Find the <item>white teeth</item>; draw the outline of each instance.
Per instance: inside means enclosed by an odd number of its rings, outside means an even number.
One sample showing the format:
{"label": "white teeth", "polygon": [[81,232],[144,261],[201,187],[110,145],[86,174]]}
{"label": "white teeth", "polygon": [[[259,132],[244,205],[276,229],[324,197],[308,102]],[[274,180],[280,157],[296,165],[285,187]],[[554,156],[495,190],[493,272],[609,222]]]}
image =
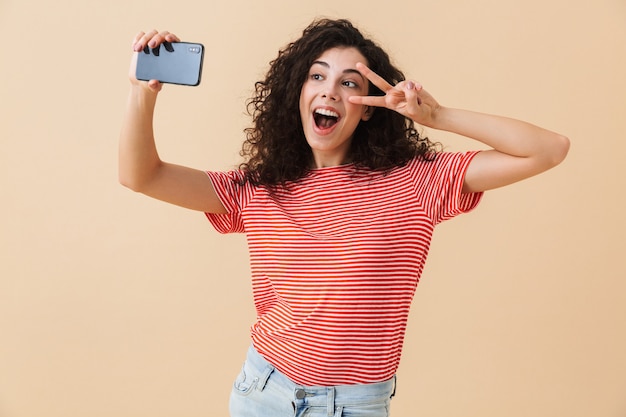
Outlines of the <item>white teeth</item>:
{"label": "white teeth", "polygon": [[316,108],[315,113],[325,116],[330,117],[339,118],[339,114],[333,111],[326,109],[317,109]]}

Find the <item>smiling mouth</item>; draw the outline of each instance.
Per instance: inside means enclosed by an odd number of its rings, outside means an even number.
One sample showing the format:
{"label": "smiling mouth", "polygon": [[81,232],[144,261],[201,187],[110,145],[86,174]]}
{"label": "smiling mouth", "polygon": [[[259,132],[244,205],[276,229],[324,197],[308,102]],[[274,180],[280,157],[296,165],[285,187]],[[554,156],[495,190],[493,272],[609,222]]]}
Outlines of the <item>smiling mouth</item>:
{"label": "smiling mouth", "polygon": [[339,118],[339,114],[333,111],[326,109],[316,109],[313,114],[313,116],[316,126],[321,129],[327,129],[332,127],[338,122]]}

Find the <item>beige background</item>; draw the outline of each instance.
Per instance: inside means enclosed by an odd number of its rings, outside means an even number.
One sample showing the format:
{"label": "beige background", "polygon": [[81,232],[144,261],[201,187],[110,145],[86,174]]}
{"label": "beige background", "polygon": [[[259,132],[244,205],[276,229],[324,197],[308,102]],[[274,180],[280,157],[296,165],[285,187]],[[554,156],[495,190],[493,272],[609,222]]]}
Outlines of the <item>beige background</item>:
{"label": "beige background", "polygon": [[[238,150],[248,121],[243,103],[277,51],[316,16],[348,17],[385,46],[409,77],[420,80],[443,104],[522,118],[568,135],[573,143],[568,159],[553,171],[505,189],[488,192],[479,209],[440,226],[412,311],[393,416],[622,417],[626,416],[626,292],[624,194],[626,138],[626,2],[622,0],[490,0],[345,1],[336,2],[256,1],[168,1],[0,0],[0,412],[1,417],[92,417],[227,416],[227,396],[248,344],[247,330],[254,316],[248,284],[247,252],[243,235],[219,236],[202,216],[134,194],[117,183],[117,139],[128,87],[127,74],[130,41],[138,30],[165,29],[208,46],[202,83],[199,88],[167,87],[160,98],[157,123],[158,141],[164,159],[200,168],[227,169],[239,162]],[[479,146],[465,139],[430,131],[430,136],[457,150]]]}

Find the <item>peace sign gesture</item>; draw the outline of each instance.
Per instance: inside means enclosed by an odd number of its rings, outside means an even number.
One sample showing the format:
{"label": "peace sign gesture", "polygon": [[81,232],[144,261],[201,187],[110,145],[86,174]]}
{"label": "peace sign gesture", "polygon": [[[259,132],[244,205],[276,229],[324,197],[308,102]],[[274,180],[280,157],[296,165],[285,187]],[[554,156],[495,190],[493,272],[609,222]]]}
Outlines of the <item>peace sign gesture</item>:
{"label": "peace sign gesture", "polygon": [[435,117],[436,113],[441,107],[435,99],[427,92],[423,88],[420,84],[408,80],[402,81],[394,86],[391,85],[381,77],[362,63],[357,63],[356,66],[358,71],[377,87],[386,94],[383,96],[350,96],[349,101],[354,104],[359,104],[376,107],[384,107],[397,112],[424,126],[433,127]]}

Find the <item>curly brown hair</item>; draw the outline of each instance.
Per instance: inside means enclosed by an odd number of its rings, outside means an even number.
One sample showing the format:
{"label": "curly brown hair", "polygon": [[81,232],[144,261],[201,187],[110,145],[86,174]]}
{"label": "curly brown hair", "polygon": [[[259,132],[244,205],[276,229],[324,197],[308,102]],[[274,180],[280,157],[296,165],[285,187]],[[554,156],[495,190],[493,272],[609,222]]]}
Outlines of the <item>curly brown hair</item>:
{"label": "curly brown hair", "polygon": [[[327,50],[336,47],[355,47],[367,60],[368,66],[393,86],[405,78],[403,73],[392,64],[387,53],[373,41],[364,37],[350,21],[343,19],[336,20],[322,19],[313,22],[304,30],[302,36],[279,51],[277,58],[270,62],[270,67],[264,80],[255,82],[255,93],[247,102],[248,113],[253,117],[253,127],[245,129],[246,137],[240,154],[245,160],[239,167],[245,172],[246,180],[256,185],[278,186],[285,185],[306,175],[310,168],[313,155],[304,135],[299,108],[300,92],[313,62]],[[377,108],[368,122],[360,122],[354,133],[350,151],[350,158],[356,166],[374,170],[387,170],[406,163],[412,158],[419,157],[427,159],[436,152],[437,145],[419,134],[411,120],[394,111],[384,108]],[[382,91],[370,83],[369,95],[385,95]]]}

